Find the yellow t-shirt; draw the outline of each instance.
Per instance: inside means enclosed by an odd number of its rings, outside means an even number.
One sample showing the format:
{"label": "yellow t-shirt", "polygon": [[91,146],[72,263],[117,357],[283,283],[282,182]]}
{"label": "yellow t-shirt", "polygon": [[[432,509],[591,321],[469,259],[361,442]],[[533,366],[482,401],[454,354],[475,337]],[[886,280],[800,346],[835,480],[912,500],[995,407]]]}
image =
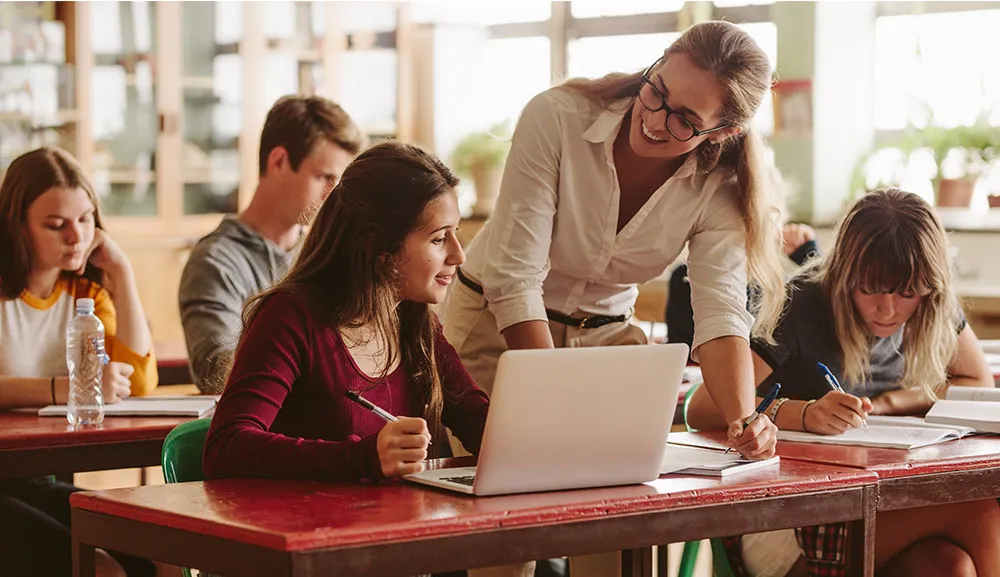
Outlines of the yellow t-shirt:
{"label": "yellow t-shirt", "polygon": [[130,379],[132,396],[141,396],[149,393],[159,384],[155,357],[152,350],[144,357],[117,340],[117,321],[113,303],[107,291],[99,285],[81,277],[73,279],[61,277],[51,295],[43,300],[25,291],[16,299],[0,300],[0,375],[20,377],[36,377],[67,376],[66,349],[66,333],[69,322],[75,314],[75,302],[77,298],[93,298],[95,302],[95,314],[104,324],[106,350],[112,361],[130,364],[135,369]]}

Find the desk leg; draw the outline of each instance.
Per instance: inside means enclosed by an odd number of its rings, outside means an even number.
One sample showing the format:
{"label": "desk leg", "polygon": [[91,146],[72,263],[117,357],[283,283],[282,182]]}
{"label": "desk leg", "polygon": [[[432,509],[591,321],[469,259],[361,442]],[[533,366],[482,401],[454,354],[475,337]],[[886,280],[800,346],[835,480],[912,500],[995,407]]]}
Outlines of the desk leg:
{"label": "desk leg", "polygon": [[668,544],[657,545],[657,577],[668,577],[669,566],[668,549]]}
{"label": "desk leg", "polygon": [[72,546],[73,577],[96,577],[96,548],[79,542],[74,535]]}
{"label": "desk leg", "polygon": [[653,553],[652,546],[638,549],[627,550],[621,551],[621,577],[653,577],[652,565],[653,563]]}
{"label": "desk leg", "polygon": [[877,504],[877,488],[873,486],[864,488],[863,501],[864,519],[851,522],[850,531],[850,558],[854,567],[861,567],[863,577],[874,577],[875,551],[875,539]]}

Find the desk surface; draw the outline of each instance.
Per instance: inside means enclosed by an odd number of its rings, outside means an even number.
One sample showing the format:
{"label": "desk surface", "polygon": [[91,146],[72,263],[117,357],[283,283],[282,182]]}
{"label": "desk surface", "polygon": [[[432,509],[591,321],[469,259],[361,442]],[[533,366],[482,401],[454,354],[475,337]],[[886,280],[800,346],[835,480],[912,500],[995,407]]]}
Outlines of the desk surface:
{"label": "desk surface", "polygon": [[397,482],[374,485],[344,485],[294,481],[229,480],[142,487],[76,494],[71,498],[74,508],[276,549],[290,551],[438,537],[452,534],[587,520],[659,510],[735,503],[778,497],[869,486],[877,479],[873,473],[790,460],[770,470],[755,471],[729,479],[670,475],[646,484],[583,490],[478,498]]}
{"label": "desk surface", "polygon": [[20,411],[0,411],[0,478],[15,478],[46,474],[66,473],[157,465],[160,461],[160,450],[163,440],[172,428],[189,419],[161,417],[151,418],[106,417],[101,428],[71,429],[65,417],[39,417],[34,410]]}

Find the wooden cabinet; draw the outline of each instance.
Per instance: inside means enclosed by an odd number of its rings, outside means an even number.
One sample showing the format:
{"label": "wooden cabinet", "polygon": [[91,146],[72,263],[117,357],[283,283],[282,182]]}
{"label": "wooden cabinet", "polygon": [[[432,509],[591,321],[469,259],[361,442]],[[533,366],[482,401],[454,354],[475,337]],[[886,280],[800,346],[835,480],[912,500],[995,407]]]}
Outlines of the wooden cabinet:
{"label": "wooden cabinet", "polygon": [[198,239],[216,227],[223,214],[236,212],[248,205],[257,183],[259,137],[268,109],[278,97],[291,93],[319,94],[340,102],[369,134],[410,139],[412,121],[408,106],[410,82],[405,54],[409,22],[407,7],[398,3],[327,2],[59,2],[58,17],[67,26],[67,59],[76,68],[76,98],[79,121],[74,150],[97,189],[107,228],[130,256],[156,342],[183,339],[177,307],[177,289],[188,251]]}

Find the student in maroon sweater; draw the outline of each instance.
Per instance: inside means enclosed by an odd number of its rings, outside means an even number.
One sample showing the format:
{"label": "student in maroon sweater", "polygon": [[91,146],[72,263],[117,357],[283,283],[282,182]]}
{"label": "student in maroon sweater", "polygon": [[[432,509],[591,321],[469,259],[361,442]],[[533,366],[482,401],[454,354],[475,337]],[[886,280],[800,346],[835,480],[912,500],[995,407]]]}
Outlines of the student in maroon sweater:
{"label": "student in maroon sweater", "polygon": [[[206,440],[204,467],[207,478],[258,477],[353,481],[382,479],[422,471],[429,451],[448,444],[442,426],[449,427],[469,451],[478,452],[488,407],[488,398],[472,381],[427,304],[441,301],[465,256],[455,235],[459,221],[456,191],[457,179],[441,161],[417,147],[389,141],[369,148],[350,164],[316,216],[293,267],[281,282],[246,303],[244,326],[229,379]],[[388,424],[344,396],[352,390],[400,418]]]}

